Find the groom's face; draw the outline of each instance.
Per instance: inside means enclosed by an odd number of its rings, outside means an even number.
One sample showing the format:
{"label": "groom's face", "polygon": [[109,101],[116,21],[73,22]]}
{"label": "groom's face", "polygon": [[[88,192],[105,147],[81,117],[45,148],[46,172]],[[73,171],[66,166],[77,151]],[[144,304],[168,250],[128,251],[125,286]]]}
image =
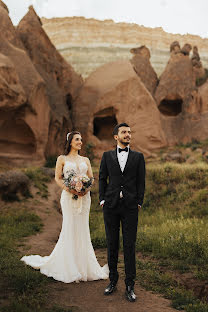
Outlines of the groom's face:
{"label": "groom's face", "polygon": [[125,126],[118,128],[118,135],[115,135],[114,137],[117,142],[117,143],[121,143],[122,145],[126,146],[130,144],[131,136],[131,132],[130,127],[123,127]]}

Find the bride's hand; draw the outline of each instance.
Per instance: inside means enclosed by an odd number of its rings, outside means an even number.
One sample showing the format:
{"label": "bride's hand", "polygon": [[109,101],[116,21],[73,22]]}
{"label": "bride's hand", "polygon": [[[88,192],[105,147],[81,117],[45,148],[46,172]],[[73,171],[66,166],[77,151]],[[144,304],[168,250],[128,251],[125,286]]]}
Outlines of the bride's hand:
{"label": "bride's hand", "polygon": [[71,188],[70,193],[71,193],[75,195],[79,195],[80,193],[79,194],[76,190],[72,189]]}
{"label": "bride's hand", "polygon": [[86,195],[87,191],[82,191],[78,193],[78,195],[84,197],[82,196]]}
{"label": "bride's hand", "polygon": [[70,192],[68,187],[64,186],[63,189],[64,190],[68,192]]}

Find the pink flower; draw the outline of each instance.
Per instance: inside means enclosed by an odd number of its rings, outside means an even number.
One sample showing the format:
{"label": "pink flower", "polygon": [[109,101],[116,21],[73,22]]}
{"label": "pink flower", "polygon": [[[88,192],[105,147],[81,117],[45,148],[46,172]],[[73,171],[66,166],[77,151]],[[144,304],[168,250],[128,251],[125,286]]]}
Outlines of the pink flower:
{"label": "pink flower", "polygon": [[76,184],[76,182],[75,181],[71,181],[70,185],[71,185],[72,188],[74,188]]}
{"label": "pink flower", "polygon": [[77,181],[75,186],[75,190],[78,192],[80,192],[83,186],[83,183],[81,181]]}

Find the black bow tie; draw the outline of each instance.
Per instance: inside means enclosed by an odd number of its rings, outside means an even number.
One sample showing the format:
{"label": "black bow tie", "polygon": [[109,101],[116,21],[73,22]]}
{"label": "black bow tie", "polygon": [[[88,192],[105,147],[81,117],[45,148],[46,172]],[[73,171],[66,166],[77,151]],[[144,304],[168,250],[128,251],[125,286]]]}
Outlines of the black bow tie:
{"label": "black bow tie", "polygon": [[128,152],[128,147],[124,148],[125,149],[118,148],[119,153],[124,151],[127,152]]}

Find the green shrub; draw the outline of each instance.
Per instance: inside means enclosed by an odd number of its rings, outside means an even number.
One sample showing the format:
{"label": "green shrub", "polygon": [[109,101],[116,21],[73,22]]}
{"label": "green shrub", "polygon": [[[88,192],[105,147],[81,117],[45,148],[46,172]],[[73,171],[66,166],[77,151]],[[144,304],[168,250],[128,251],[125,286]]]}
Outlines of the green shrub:
{"label": "green shrub", "polygon": [[90,160],[90,161],[94,162],[92,161],[96,158],[95,157],[93,149],[95,146],[93,143],[89,142],[87,142],[85,147],[86,155]]}
{"label": "green shrub", "polygon": [[56,165],[57,156],[55,155],[50,155],[52,156],[48,156],[46,159],[46,161],[44,165],[45,167],[54,168]]}
{"label": "green shrub", "polygon": [[41,197],[46,198],[48,198],[48,187],[46,183],[50,182],[52,178],[48,176],[44,175],[40,168],[28,168],[24,170],[25,174],[32,180],[35,187],[39,190],[39,191],[36,193],[41,195]]}

